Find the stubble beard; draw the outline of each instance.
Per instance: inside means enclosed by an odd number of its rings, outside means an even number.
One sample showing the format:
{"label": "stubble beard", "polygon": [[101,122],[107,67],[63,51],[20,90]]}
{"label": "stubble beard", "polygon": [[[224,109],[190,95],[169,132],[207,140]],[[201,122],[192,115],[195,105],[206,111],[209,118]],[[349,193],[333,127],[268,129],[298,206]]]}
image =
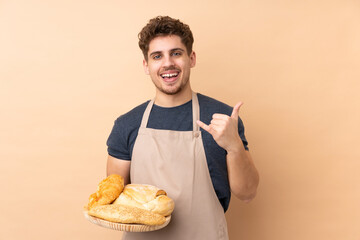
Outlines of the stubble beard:
{"label": "stubble beard", "polygon": [[157,84],[154,80],[153,82],[157,89],[163,93],[169,95],[175,95],[181,92],[185,87],[188,83],[189,81],[189,77],[187,77],[177,88],[169,90],[165,89],[160,85],[162,84]]}

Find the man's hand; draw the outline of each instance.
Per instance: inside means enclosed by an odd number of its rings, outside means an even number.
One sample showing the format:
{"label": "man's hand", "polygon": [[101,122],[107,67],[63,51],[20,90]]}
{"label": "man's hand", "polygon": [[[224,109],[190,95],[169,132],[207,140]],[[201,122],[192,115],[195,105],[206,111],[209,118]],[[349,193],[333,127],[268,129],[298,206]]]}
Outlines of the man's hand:
{"label": "man's hand", "polygon": [[231,116],[228,116],[224,114],[219,114],[217,113],[213,114],[212,119],[209,126],[199,120],[198,119],[197,123],[200,127],[211,134],[218,145],[223,148],[228,152],[237,152],[239,149],[239,144],[241,147],[242,142],[239,136],[238,131],[238,116],[239,110],[243,102],[238,102],[234,107]]}
{"label": "man's hand", "polygon": [[238,102],[234,107],[231,116],[229,116],[222,114],[214,114],[209,126],[198,120],[197,124],[206,131],[211,134],[218,145],[227,151],[227,157],[226,155],[227,163],[228,175],[231,192],[240,199],[246,202],[248,202],[255,197],[259,181],[259,176],[249,152],[245,150],[241,139],[238,133],[238,115],[242,102]]}

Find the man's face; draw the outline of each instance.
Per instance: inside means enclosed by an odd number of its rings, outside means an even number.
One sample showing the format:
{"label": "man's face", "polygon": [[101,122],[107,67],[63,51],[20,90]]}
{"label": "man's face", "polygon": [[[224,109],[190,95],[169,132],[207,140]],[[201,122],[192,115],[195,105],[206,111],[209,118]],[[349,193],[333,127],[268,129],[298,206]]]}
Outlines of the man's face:
{"label": "man's face", "polygon": [[170,95],[176,94],[180,92],[189,85],[190,72],[190,68],[194,67],[196,62],[196,56],[194,52],[188,55],[185,45],[181,41],[181,37],[174,35],[167,36],[160,36],[153,39],[149,44],[148,59],[143,61],[144,69],[146,74],[149,74],[158,91]]}

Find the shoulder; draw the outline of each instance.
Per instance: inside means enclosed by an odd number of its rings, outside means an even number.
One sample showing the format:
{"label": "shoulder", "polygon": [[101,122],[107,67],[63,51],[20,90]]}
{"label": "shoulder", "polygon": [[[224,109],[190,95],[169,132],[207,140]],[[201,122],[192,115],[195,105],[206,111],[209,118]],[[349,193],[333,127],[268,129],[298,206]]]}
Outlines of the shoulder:
{"label": "shoulder", "polygon": [[200,108],[201,115],[206,115],[211,114],[218,113],[225,114],[230,116],[232,112],[232,107],[220,101],[202,94],[198,93],[197,95],[198,97]]}
{"label": "shoulder", "polygon": [[140,124],[142,117],[147,105],[148,105],[149,101],[147,101],[135,107],[126,113],[118,117],[115,121],[115,125],[121,126],[125,126],[128,128],[132,126],[135,127]]}
{"label": "shoulder", "polygon": [[148,102],[146,102],[134,108],[128,112],[120,116],[115,120],[114,125],[110,134],[107,141],[108,151],[109,155],[119,159],[127,160],[131,160],[131,150],[134,142],[136,138],[139,127],[140,126],[143,113],[144,112]]}

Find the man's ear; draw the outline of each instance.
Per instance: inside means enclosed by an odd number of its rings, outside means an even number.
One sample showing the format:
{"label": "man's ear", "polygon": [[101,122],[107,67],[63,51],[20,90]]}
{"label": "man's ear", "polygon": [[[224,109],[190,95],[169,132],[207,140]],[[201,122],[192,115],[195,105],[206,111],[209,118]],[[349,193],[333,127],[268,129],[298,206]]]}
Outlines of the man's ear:
{"label": "man's ear", "polygon": [[144,71],[148,76],[149,74],[149,69],[147,61],[144,59],[143,62]]}
{"label": "man's ear", "polygon": [[196,54],[193,50],[190,55],[190,66],[191,68],[195,67],[196,63]]}

